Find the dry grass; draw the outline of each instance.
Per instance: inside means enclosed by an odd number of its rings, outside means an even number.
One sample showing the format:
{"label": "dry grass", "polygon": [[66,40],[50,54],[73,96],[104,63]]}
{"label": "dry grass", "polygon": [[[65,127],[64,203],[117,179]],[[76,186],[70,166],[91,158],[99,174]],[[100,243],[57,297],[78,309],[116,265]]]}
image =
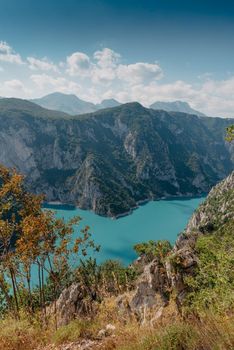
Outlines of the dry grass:
{"label": "dry grass", "polygon": [[[122,334],[117,337],[115,347],[112,349],[121,350],[234,350],[234,318],[222,318],[209,315],[201,321],[195,320],[190,320],[186,322],[182,320],[167,321],[167,324],[158,324],[153,327],[137,327],[132,325],[126,327]],[[107,347],[102,350],[108,350],[111,348]]]}
{"label": "dry grass", "polygon": [[36,322],[31,322],[26,319],[16,320],[11,317],[9,317],[4,320],[0,321],[0,350],[31,350],[35,349],[39,345],[41,345],[45,343],[47,339],[47,331],[45,330],[42,331],[38,323]]}
{"label": "dry grass", "polygon": [[52,324],[44,329],[41,329],[38,322],[31,323],[24,317],[19,322],[10,317],[0,322],[0,350],[29,350],[42,349],[51,343],[55,345],[47,349],[64,349],[61,345],[72,342],[76,342],[82,339],[97,339],[97,335],[100,329],[103,329],[109,323],[115,325],[116,329],[113,336],[107,337],[100,342],[100,346],[93,349],[110,350],[219,350],[230,350],[234,349],[234,316],[226,317],[207,315],[200,320],[194,318],[184,321],[178,315],[174,313],[174,307],[170,306],[163,317],[153,325],[148,321],[142,327],[137,323],[136,319],[119,316],[114,299],[108,299],[101,306],[97,317],[93,320],[78,320],[72,321],[69,325],[59,328],[56,332]]}

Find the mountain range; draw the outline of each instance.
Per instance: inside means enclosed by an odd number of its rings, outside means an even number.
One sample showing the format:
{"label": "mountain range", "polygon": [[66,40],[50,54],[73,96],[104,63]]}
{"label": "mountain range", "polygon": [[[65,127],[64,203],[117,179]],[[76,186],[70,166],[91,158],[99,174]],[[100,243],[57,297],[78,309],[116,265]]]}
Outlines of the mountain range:
{"label": "mountain range", "polygon": [[90,102],[85,101],[79,98],[73,94],[65,94],[57,92],[45,96],[41,98],[30,100],[33,102],[43,107],[48,109],[61,111],[72,115],[76,115],[93,112],[101,109],[115,107],[120,105],[119,102],[113,99],[108,99],[104,100],[99,104],[94,104]]}
{"label": "mountain range", "polygon": [[194,114],[198,116],[204,116],[206,115],[192,108],[187,102],[181,101],[166,102],[162,102],[158,101],[150,105],[150,109],[151,108],[155,110],[164,110],[168,112],[174,111],[175,112],[181,112],[185,113]]}
{"label": "mountain range", "polygon": [[[43,107],[48,109],[61,111],[72,115],[76,115],[94,112],[101,109],[108,108],[116,107],[122,104],[114,99],[106,99],[98,104],[94,104],[90,102],[85,101],[79,98],[73,94],[67,94],[56,92],[45,96],[44,97],[31,100],[31,101]],[[193,109],[187,102],[180,101],[166,102],[159,102],[159,101],[150,105],[150,109],[151,108],[155,110],[164,110],[170,112],[172,111],[193,114],[200,116],[205,116],[204,114],[198,111]]]}
{"label": "mountain range", "polygon": [[211,187],[232,171],[234,164],[234,153],[231,145],[225,142],[224,137],[228,125],[232,124],[232,119],[201,117],[185,113],[160,111],[145,108],[138,103],[130,103],[84,115],[72,116],[61,112],[45,109],[29,101],[17,99],[0,99],[0,163],[10,167],[15,167],[26,176],[26,186],[35,193],[45,193],[47,201],[58,201],[74,204],[85,209],[90,209],[101,215],[116,216],[130,211],[142,201],[164,197],[179,196],[196,196],[208,192]]}

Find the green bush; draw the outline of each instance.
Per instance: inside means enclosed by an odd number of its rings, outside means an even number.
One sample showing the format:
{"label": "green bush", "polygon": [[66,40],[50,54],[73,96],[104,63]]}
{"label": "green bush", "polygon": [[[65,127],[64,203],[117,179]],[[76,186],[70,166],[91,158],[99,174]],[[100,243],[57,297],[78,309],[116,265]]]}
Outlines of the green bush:
{"label": "green bush", "polygon": [[165,258],[168,254],[171,251],[172,247],[169,241],[165,240],[156,241],[150,240],[150,241],[143,243],[135,244],[134,249],[139,256],[143,256],[144,255],[147,259],[149,261],[157,257],[161,259]]}
{"label": "green bush", "polygon": [[88,260],[81,261],[80,265],[77,269],[76,274],[76,278],[77,282],[81,282],[86,288],[89,292],[91,298],[100,302],[106,294],[116,295],[120,292],[123,292],[132,288],[137,275],[136,270],[132,267],[126,267],[118,261],[112,260],[108,260],[101,264],[97,264],[96,259],[89,258]]}
{"label": "green bush", "polygon": [[71,342],[79,340],[79,338],[83,337],[90,336],[93,331],[95,330],[95,326],[92,322],[83,320],[73,320],[67,325],[61,327],[57,329],[57,331],[53,334],[52,341],[57,345],[62,344],[67,342]]}
{"label": "green bush", "polygon": [[186,282],[190,288],[190,292],[187,297],[186,302],[186,308],[188,311],[195,310],[198,312],[204,312],[208,308],[215,312],[219,312],[221,314],[232,309],[234,305],[234,239],[233,230],[234,224],[232,220],[225,224],[221,229],[212,234],[200,237],[197,241],[196,246],[196,251],[198,258],[198,265],[194,275],[187,278]]}

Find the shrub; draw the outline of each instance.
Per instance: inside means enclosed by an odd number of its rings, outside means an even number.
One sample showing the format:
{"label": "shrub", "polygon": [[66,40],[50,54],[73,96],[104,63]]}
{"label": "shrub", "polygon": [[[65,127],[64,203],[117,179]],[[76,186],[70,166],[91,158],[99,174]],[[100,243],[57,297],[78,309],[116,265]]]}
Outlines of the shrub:
{"label": "shrub", "polygon": [[54,333],[52,337],[52,341],[57,345],[62,344],[67,342],[71,342],[79,340],[79,338],[88,336],[91,337],[93,332],[95,332],[96,329],[95,324],[90,321],[82,320],[73,320],[67,325],[61,327]]}
{"label": "shrub", "polygon": [[165,240],[156,241],[150,240],[149,242],[136,244],[134,247],[134,249],[139,256],[146,256],[147,260],[149,261],[157,257],[161,259],[165,258],[168,254],[171,251],[172,247],[169,241]]}
{"label": "shrub", "polygon": [[212,309],[212,311],[222,314],[232,309],[234,305],[234,247],[233,224],[233,220],[224,225],[220,231],[217,231],[213,234],[201,237],[197,240],[196,247],[196,253],[198,257],[198,265],[193,276],[187,277],[186,282],[191,290],[186,299],[186,308],[188,312],[195,311],[199,313],[204,313],[207,308]]}
{"label": "shrub", "polygon": [[32,324],[28,319],[16,320],[10,317],[9,317],[4,320],[0,321],[0,350],[32,350],[43,344],[46,340],[46,332],[44,329],[42,333],[42,331],[39,326],[35,321]]}

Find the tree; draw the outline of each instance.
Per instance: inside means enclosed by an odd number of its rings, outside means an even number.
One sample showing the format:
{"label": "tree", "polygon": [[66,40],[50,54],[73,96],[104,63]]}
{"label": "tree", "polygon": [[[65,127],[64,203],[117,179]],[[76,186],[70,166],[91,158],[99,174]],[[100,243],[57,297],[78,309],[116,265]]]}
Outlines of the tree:
{"label": "tree", "polygon": [[[54,212],[42,209],[43,197],[27,192],[24,186],[24,177],[20,175],[14,170],[0,166],[0,286],[1,294],[4,295],[9,309],[19,318],[19,308],[26,305],[29,314],[33,314],[35,305],[32,290],[32,270],[34,274],[33,281],[37,280],[39,295],[39,299],[37,303],[40,307],[44,320],[46,315],[45,294],[45,275],[49,280],[52,287],[51,301],[54,301],[55,319],[56,317],[56,300],[66,279],[70,272],[71,260],[72,255],[81,256],[86,255],[89,248],[96,249],[89,232],[89,227],[85,227],[80,233],[79,237],[74,242],[72,236],[74,231],[74,227],[80,223],[81,218],[75,217],[66,223],[63,219],[56,218]],[[37,277],[35,277],[35,272],[37,268]],[[10,289],[8,286],[10,280]]]}
{"label": "tree", "polygon": [[226,140],[229,142],[232,142],[234,139],[234,125],[231,125],[228,127],[227,128]]}

